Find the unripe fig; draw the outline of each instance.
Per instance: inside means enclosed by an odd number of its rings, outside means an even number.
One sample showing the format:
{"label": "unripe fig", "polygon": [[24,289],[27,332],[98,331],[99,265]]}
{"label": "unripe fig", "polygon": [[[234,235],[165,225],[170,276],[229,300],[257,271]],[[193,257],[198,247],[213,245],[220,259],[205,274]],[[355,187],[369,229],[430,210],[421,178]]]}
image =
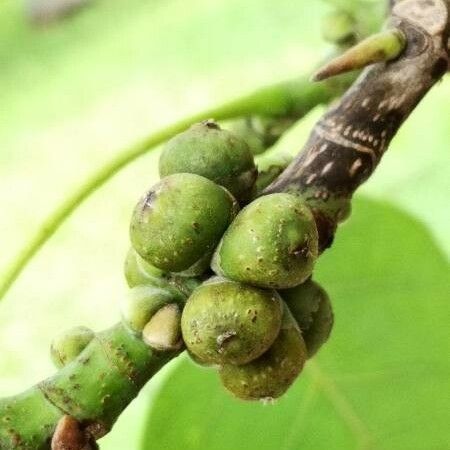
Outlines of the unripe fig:
{"label": "unripe fig", "polygon": [[285,306],[280,333],[269,350],[257,359],[247,364],[238,366],[229,364],[223,366],[219,372],[223,385],[237,397],[246,400],[265,400],[278,398],[290,387],[301,371],[306,359],[306,347],[297,323]]}
{"label": "unripe fig", "polygon": [[225,233],[215,253],[212,263],[212,267],[215,272],[230,279],[261,287],[272,288],[286,288],[295,286],[301,283],[311,275],[314,263],[318,254],[318,235],[314,219],[309,209],[299,197],[285,193],[277,193],[264,196],[255,200],[241,211]]}
{"label": "unripe fig", "polygon": [[325,290],[317,283],[310,279],[298,286],[290,289],[280,291],[280,294],[285,301],[301,330],[307,348],[308,358],[312,357],[328,339],[333,326],[333,314],[331,304],[328,296]]}
{"label": "unripe fig", "polygon": [[212,252],[237,211],[237,204],[231,194],[222,187],[199,175],[184,173],[171,175],[163,179],[150,190],[139,202],[135,208],[131,221],[130,232],[131,241],[134,248],[141,257],[154,266],[165,271],[176,272],[186,271]]}
{"label": "unripe fig", "polygon": [[274,341],[280,330],[282,314],[282,302],[277,292],[273,290],[264,290],[221,278],[214,278],[196,289],[186,303],[182,316],[182,332],[185,343],[190,353],[194,355],[194,359],[207,364],[244,364],[256,358],[266,351]]}
{"label": "unripe fig", "polygon": [[214,121],[204,121],[193,126],[169,140],[162,152],[159,163],[160,176],[162,177],[176,173],[191,173],[203,176],[213,181],[229,190],[237,200],[242,201],[248,199],[257,176],[257,172],[251,152],[246,142],[228,131],[220,128]]}
{"label": "unripe fig", "polygon": [[83,326],[75,327],[61,333],[54,338],[51,344],[50,352],[52,361],[57,368],[61,368],[77,358],[79,354],[83,351],[95,336],[95,333],[90,329]]}
{"label": "unripe fig", "polygon": [[[176,274],[165,272],[149,264],[132,248],[130,248],[125,259],[124,272],[127,283],[130,288],[142,285],[156,287],[169,290],[174,293],[174,297],[187,298],[191,293],[201,282],[195,278],[191,278]],[[200,263],[205,264],[201,259]]]}
{"label": "unripe fig", "polygon": [[138,286],[129,290],[121,304],[121,312],[122,320],[134,333],[141,333],[145,326],[157,311],[164,306],[174,302],[173,294],[170,291],[149,286]]}
{"label": "unripe fig", "polygon": [[293,159],[291,155],[284,153],[263,157],[258,163],[258,177],[256,183],[256,195],[260,195],[266,187],[270,185],[287,167],[291,163]]}
{"label": "unripe fig", "polygon": [[285,116],[279,117],[251,116],[238,119],[232,122],[228,125],[228,129],[234,134],[246,141],[253,155],[257,155],[262,153],[275,144],[287,129],[292,126],[295,121],[295,117],[287,117]]}
{"label": "unripe fig", "polygon": [[168,275],[163,271],[153,266],[147,262],[131,247],[127,254],[124,265],[124,272],[127,283],[130,288],[141,285],[153,285],[158,286],[158,281],[165,278]]}

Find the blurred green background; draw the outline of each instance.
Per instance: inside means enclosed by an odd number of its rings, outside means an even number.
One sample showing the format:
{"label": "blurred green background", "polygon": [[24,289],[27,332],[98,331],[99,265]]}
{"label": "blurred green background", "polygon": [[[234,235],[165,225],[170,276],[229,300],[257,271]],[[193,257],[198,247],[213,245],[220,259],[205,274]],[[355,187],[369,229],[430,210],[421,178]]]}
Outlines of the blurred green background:
{"label": "blurred green background", "polygon": [[[450,448],[448,395],[450,391],[448,318],[449,311],[448,257],[450,253],[449,220],[450,81],[448,77],[431,92],[401,130],[373,178],[360,191],[353,216],[343,228],[333,249],[319,263],[317,276],[331,293],[336,313],[336,326],[331,341],[284,399],[276,405],[243,405],[223,393],[213,373],[196,367],[180,358],[163,370],[119,420],[112,433],[101,441],[102,450],[153,448],[161,450],[194,449],[349,449],[358,448],[443,450]],[[320,19],[331,5],[303,0],[280,1],[260,0],[97,0],[74,16],[50,26],[30,27],[20,1],[3,0],[0,9],[0,271],[58,202],[120,148],[181,117],[253,89],[307,71],[329,50],[320,37]],[[128,219],[136,200],[156,179],[157,151],[131,165],[84,203],[29,266],[0,306],[0,396],[14,394],[54,372],[47,353],[51,338],[62,329],[81,324],[100,330],[118,320],[117,304],[126,289],[122,274],[123,259],[128,246]],[[321,110],[317,108],[277,145],[278,150],[298,151]]]}

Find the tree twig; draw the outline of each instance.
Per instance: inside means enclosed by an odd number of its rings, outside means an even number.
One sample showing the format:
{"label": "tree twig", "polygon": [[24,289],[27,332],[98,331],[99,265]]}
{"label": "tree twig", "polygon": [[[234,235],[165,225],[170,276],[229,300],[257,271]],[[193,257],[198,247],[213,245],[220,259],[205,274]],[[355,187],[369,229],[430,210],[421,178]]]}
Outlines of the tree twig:
{"label": "tree twig", "polygon": [[392,26],[402,31],[406,37],[408,44],[404,54],[396,61],[377,64],[367,68],[339,102],[324,115],[315,126],[303,150],[280,177],[266,189],[266,193],[284,191],[301,193],[313,208],[320,235],[320,246],[322,250],[330,246],[338,223],[346,214],[352,194],[374,171],[399,128],[430,88],[446,73],[449,60],[446,44],[448,33],[448,15],[449,5],[442,0],[402,0],[394,6],[390,21]]}

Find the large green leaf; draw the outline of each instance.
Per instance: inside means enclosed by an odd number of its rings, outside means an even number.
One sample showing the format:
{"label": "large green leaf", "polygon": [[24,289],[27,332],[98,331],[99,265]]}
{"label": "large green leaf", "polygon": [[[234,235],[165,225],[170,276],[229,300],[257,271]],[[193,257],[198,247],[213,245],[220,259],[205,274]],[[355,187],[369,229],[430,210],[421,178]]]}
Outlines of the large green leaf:
{"label": "large green leaf", "polygon": [[233,449],[284,450],[359,449],[426,450],[447,448],[450,441],[450,411],[444,400],[449,390],[448,350],[449,286],[446,280],[448,265],[423,226],[393,207],[369,200],[358,200],[350,222],[343,226],[332,249],[321,258],[316,276],[327,288],[333,300],[336,322],[330,341],[314,360],[309,363],[300,378],[286,396],[273,405],[243,403],[230,397],[222,388],[214,370],[201,368],[185,358],[167,379],[154,399],[147,417],[141,450],[228,450]]}
{"label": "large green leaf", "polygon": [[[448,199],[450,174],[449,170],[450,102],[450,77],[435,86],[424,99],[402,127],[396,136],[389,150],[385,155],[373,178],[363,186],[362,191],[381,198],[386,198],[406,209],[424,221],[439,241],[441,249],[450,257],[450,235],[448,231],[449,218]],[[428,130],[426,134],[422,132]]]}

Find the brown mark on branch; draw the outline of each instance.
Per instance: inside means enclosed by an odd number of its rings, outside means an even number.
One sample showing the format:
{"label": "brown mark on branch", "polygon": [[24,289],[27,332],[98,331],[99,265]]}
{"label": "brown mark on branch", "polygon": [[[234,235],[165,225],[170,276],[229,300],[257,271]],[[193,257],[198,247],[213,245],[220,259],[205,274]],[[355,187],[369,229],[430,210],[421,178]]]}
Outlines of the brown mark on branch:
{"label": "brown mark on branch", "polygon": [[51,450],[94,450],[98,448],[93,438],[84,430],[82,428],[80,424],[76,419],[69,415],[65,415],[59,420],[52,438],[51,446]]}

